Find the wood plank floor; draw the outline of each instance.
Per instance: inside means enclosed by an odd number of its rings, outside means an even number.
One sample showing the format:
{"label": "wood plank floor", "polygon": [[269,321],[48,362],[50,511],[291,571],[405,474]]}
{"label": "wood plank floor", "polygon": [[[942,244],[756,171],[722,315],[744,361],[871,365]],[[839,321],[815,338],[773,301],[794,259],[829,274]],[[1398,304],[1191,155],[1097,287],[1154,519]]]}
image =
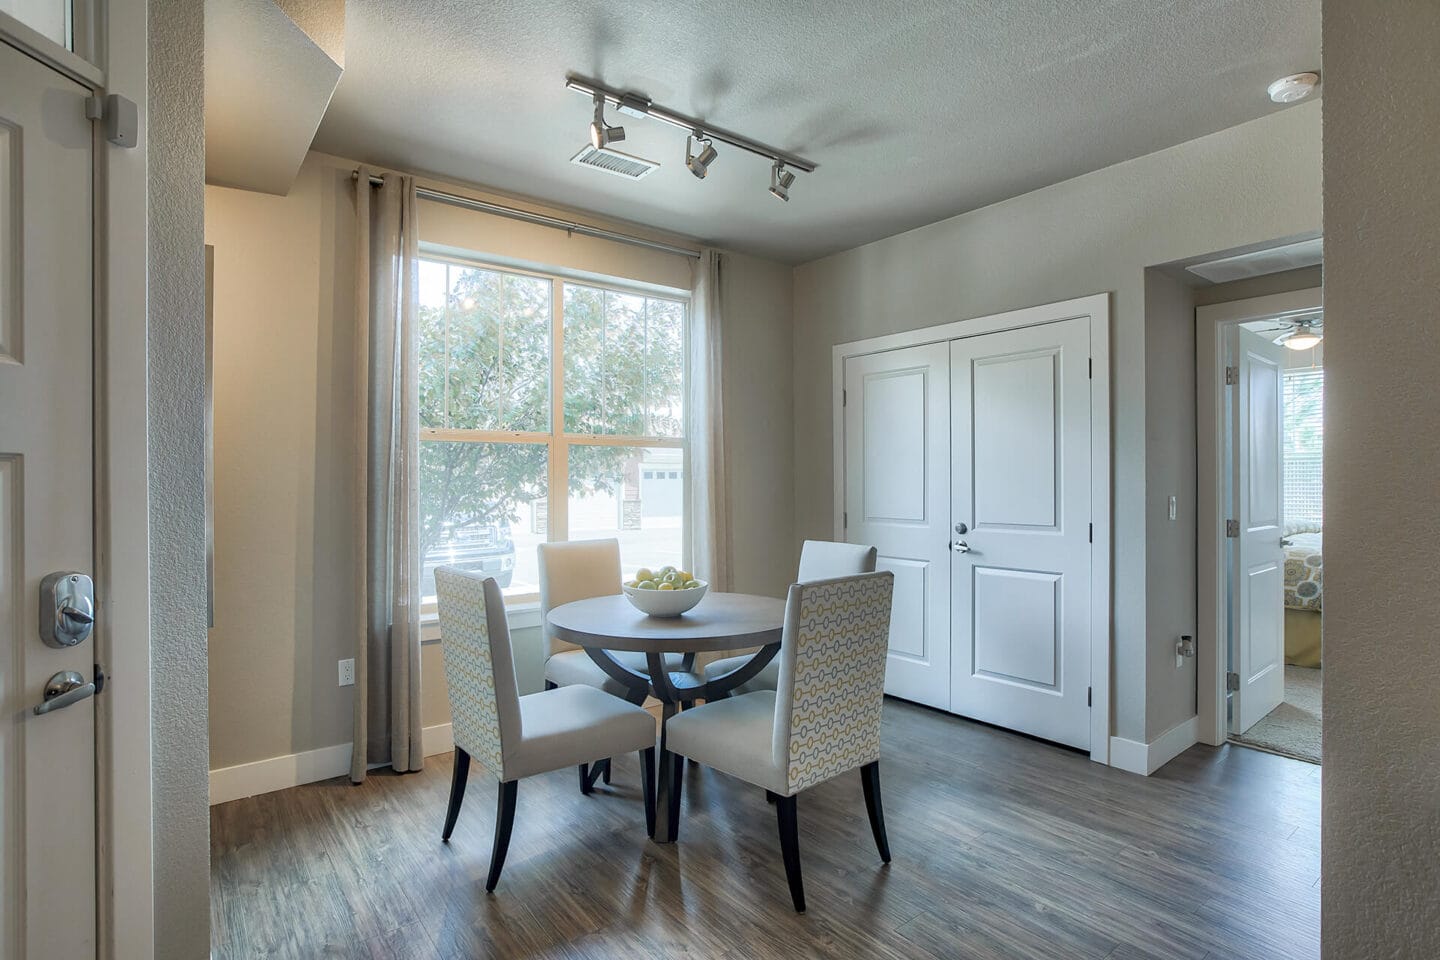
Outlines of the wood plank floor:
{"label": "wood plank floor", "polygon": [[1073,752],[892,700],[885,716],[884,799],[894,862],[881,866],[869,835],[858,772],[808,791],[799,800],[808,914],[793,914],[779,857],[775,814],[760,791],[707,769],[688,768],[679,844],[660,847],[645,840],[636,760],[618,761],[612,786],[582,798],[573,769],[522,781],[510,854],[497,892],[484,894],[497,787],[477,763],[452,843],[439,843],[451,765],[449,756],[431,758],[422,773],[400,776],[377,772],[362,787],[334,780],[220,805],[212,809],[212,910],[215,960],[255,957],[433,958],[528,957],[707,958],[1059,958],[1265,960],[1319,955],[1319,767],[1239,747],[1195,747],[1148,780],[1102,767]]}

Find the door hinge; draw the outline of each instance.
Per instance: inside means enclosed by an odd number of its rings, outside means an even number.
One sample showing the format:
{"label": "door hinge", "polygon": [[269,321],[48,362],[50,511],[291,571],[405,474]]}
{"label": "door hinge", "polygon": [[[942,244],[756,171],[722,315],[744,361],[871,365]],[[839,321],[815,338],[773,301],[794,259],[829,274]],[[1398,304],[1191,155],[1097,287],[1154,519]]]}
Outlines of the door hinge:
{"label": "door hinge", "polygon": [[1240,678],[1238,673],[1232,672],[1226,673],[1226,687],[1228,691],[1238,691],[1240,687]]}
{"label": "door hinge", "polygon": [[842,407],[848,406],[848,390],[842,389]]}
{"label": "door hinge", "polygon": [[1093,523],[1088,524],[1088,542],[1093,543]]}
{"label": "door hinge", "polygon": [[1228,538],[1238,538],[1240,534],[1240,526],[1238,520],[1227,519],[1225,523],[1225,536]]}
{"label": "door hinge", "polygon": [[1238,385],[1239,381],[1239,370],[1238,366],[1225,366],[1224,379],[1225,385],[1229,386]]}
{"label": "door hinge", "polygon": [[103,97],[97,94],[85,99],[85,115],[87,119],[101,122],[106,140],[112,144],[120,147],[133,148],[138,144],[138,109],[135,102],[117,94],[109,94]]}
{"label": "door hinge", "polygon": [[1093,358],[1087,358],[1087,376],[1093,380]]}
{"label": "door hinge", "polygon": [[1087,707],[1093,706],[1093,687],[1087,687]]}
{"label": "door hinge", "polygon": [[848,511],[842,513],[842,528],[848,529]]}

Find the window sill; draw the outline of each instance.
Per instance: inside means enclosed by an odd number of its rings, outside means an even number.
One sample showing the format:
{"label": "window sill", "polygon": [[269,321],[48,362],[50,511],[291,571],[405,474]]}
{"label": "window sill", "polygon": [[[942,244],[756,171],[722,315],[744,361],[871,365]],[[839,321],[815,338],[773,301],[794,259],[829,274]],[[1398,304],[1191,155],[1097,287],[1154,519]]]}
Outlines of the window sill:
{"label": "window sill", "polygon": [[[543,619],[538,602],[532,601],[507,607],[507,617],[510,629],[515,630],[538,627],[542,625]],[[432,612],[421,616],[421,642],[426,645],[440,642],[441,636],[438,615]]]}

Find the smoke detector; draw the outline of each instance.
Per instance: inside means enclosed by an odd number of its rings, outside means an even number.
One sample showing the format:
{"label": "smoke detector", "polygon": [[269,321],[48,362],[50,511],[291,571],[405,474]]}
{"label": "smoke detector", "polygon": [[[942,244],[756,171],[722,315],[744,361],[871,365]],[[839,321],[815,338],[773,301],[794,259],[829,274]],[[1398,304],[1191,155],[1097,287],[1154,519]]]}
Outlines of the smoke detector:
{"label": "smoke detector", "polygon": [[1313,93],[1320,80],[1318,73],[1306,72],[1281,78],[1269,85],[1267,92],[1272,101],[1279,104],[1289,104],[1306,99]]}

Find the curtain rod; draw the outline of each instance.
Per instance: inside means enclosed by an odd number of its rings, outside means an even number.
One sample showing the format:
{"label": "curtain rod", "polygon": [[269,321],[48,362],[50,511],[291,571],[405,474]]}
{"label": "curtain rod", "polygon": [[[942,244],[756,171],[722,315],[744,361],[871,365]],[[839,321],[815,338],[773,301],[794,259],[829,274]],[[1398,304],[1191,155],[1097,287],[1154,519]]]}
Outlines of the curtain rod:
{"label": "curtain rod", "polygon": [[[418,198],[562,230],[569,233],[618,242],[699,260],[701,255],[699,251],[604,229],[511,207],[432,189],[417,186],[416,191]],[[369,179],[370,186],[381,186],[384,178],[371,175]],[[361,174],[357,169],[352,175],[357,180]]]}

